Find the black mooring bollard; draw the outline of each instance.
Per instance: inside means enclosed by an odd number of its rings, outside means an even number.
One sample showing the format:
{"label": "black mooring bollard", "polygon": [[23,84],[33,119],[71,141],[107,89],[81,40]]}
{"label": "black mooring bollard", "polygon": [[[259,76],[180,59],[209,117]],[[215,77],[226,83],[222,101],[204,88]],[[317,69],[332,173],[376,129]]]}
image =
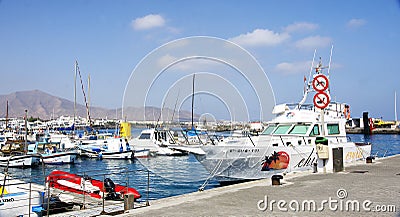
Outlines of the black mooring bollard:
{"label": "black mooring bollard", "polygon": [[315,163],[317,162],[313,163],[313,173],[317,173],[318,171],[317,167],[317,163]]}
{"label": "black mooring bollard", "polygon": [[274,175],[271,177],[272,183],[272,185],[280,185],[280,180],[284,178],[283,177],[282,175]]}

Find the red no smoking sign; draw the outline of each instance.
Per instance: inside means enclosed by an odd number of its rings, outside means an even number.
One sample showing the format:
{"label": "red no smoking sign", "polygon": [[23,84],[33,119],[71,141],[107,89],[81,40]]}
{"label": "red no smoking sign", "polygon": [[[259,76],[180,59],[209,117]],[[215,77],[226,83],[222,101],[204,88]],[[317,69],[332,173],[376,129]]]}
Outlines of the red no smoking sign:
{"label": "red no smoking sign", "polygon": [[329,80],[328,79],[325,75],[321,74],[317,75],[313,80],[312,84],[313,88],[317,91],[324,91],[328,88],[329,84]]}
{"label": "red no smoking sign", "polygon": [[329,105],[330,101],[330,96],[325,92],[317,92],[314,96],[313,101],[315,106],[320,109],[324,109],[325,108]]}

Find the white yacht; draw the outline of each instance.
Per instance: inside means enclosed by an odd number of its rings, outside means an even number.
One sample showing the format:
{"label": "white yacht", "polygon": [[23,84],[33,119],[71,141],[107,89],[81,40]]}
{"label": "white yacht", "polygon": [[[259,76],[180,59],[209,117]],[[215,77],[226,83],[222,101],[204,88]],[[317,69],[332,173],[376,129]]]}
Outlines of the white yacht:
{"label": "white yacht", "polygon": [[163,130],[152,128],[150,129],[146,129],[141,132],[139,136],[130,140],[129,143],[132,144],[135,151],[139,151],[144,149],[148,149],[152,153],[156,155],[173,156],[178,156],[188,154],[185,152],[179,151],[169,147],[169,145],[176,144],[176,140],[172,132],[168,130]]}
{"label": "white yacht", "polygon": [[[302,101],[295,105],[276,105],[273,112],[277,117],[265,124],[264,131],[257,136],[252,135],[227,139],[219,142],[215,145],[199,145],[196,151],[192,152],[200,163],[209,171],[210,177],[214,177],[221,182],[261,179],[270,177],[275,174],[282,174],[294,171],[309,170],[315,169],[319,171],[330,172],[341,171],[347,165],[369,157],[371,152],[371,144],[356,143],[349,140],[346,135],[345,126],[347,120],[342,111],[346,104],[334,103],[329,103],[326,108],[319,109],[320,106],[302,104],[306,101],[307,96],[311,91],[312,82],[309,82]],[[322,74],[322,63],[315,68],[314,78]],[[326,93],[329,94],[329,89],[325,89]]]}

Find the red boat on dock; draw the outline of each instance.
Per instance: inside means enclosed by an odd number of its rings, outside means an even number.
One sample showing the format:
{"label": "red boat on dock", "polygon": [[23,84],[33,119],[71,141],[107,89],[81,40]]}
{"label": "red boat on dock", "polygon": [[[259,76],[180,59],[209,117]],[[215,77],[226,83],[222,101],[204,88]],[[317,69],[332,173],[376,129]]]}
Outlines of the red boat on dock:
{"label": "red boat on dock", "polygon": [[70,173],[63,171],[58,170],[54,170],[46,177],[46,181],[50,187],[69,192],[80,194],[84,194],[94,198],[100,199],[104,196],[105,200],[122,200],[126,194],[133,194],[135,200],[141,197],[140,193],[136,189],[129,187],[120,185],[114,183],[111,179],[107,178],[103,181],[98,180],[87,177],[82,177],[75,174]]}

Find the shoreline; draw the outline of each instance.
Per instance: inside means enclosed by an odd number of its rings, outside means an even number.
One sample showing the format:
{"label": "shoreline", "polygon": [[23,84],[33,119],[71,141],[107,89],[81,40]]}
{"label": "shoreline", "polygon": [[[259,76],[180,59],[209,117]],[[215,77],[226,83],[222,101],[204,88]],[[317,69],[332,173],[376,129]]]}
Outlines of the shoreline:
{"label": "shoreline", "polygon": [[[371,134],[400,134],[400,128],[393,128],[395,129],[389,128],[376,128],[371,131]],[[346,133],[349,134],[364,134],[364,129],[362,128],[358,128],[359,127],[355,128],[346,128]]]}

